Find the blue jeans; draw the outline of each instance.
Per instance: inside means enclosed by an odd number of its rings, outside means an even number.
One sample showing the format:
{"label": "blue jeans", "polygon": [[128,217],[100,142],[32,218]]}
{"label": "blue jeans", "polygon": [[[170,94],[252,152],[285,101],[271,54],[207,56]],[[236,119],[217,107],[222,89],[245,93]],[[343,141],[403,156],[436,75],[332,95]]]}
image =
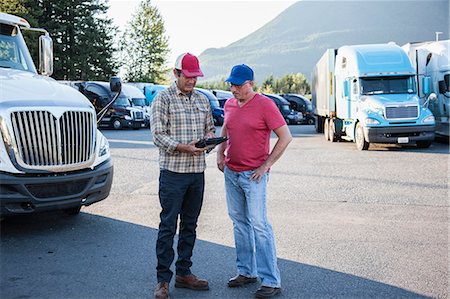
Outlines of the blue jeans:
{"label": "blue jeans", "polygon": [[202,207],[204,190],[204,173],[177,173],[166,170],[161,170],[159,181],[159,196],[162,209],[160,216],[160,223],[158,233],[158,238],[156,244],[157,266],[157,282],[170,282],[173,274],[170,268],[175,256],[173,248],[174,237],[176,233],[178,217],[180,218],[179,229],[179,236],[177,248],[178,258],[175,265],[177,275],[187,275],[191,274],[190,267],[193,265],[191,259],[196,238],[196,233],[197,221]]}
{"label": "blue jeans", "polygon": [[277,264],[275,241],[272,227],[267,218],[266,199],[266,192],[269,173],[267,173],[262,177],[259,183],[249,179],[253,171],[234,172],[227,167],[224,170],[226,195],[228,210],[229,215],[233,223],[236,252],[236,259],[238,274],[248,277],[259,277],[261,280],[261,285],[269,287],[281,287],[281,282],[280,273]]}

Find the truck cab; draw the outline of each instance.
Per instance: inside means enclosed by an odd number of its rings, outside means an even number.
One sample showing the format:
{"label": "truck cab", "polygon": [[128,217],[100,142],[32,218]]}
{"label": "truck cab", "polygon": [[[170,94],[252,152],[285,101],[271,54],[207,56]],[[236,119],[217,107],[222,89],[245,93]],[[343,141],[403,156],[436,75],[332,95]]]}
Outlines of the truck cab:
{"label": "truck cab", "polygon": [[[138,129],[146,126],[150,122],[148,117],[146,124],[145,112],[139,107],[133,107],[132,98],[135,97],[144,97],[140,95],[139,90],[134,90],[134,87],[123,84],[121,92],[118,97],[101,120],[99,124],[100,127],[108,127],[118,130],[124,128]],[[88,81],[77,84],[78,90],[88,98],[96,109],[97,113],[100,111],[113,100],[115,93],[111,91],[107,82],[93,81]]]}
{"label": "truck cab", "polygon": [[[70,214],[78,214],[82,206],[86,206],[106,198],[110,192],[113,176],[113,165],[110,154],[108,141],[96,128],[96,114],[93,106],[86,97],[68,86],[60,84],[50,77],[53,70],[52,40],[44,29],[30,27],[29,23],[22,18],[0,12],[0,127],[1,131],[0,152],[0,214],[4,216],[14,214],[24,214],[49,210],[63,210]],[[39,61],[39,74],[36,69],[22,35],[22,30],[32,30],[44,33],[40,38]]]}
{"label": "truck cab", "polygon": [[415,70],[417,78],[417,88],[422,103],[428,104],[428,108],[432,111],[436,121],[436,135],[449,139],[450,94],[450,40],[442,40],[440,41],[431,41],[405,44],[402,48],[408,55]]}
{"label": "truck cab", "polygon": [[327,51],[316,66],[313,81],[313,103],[316,107],[318,117],[323,124],[322,128],[327,140],[334,141],[341,139],[354,141],[358,149],[367,150],[370,143],[390,143],[405,144],[416,143],[418,147],[423,148],[429,147],[434,139],[435,123],[434,117],[429,109],[421,104],[417,93],[415,72],[406,54],[399,46],[390,43],[386,44],[356,45],[340,47],[337,51],[333,49]]}
{"label": "truck cab", "polygon": [[290,104],[286,99],[281,96],[274,94],[269,94],[263,93],[263,95],[267,97],[273,101],[279,109],[285,120],[288,125],[292,125],[299,124],[303,122],[303,114],[300,112],[295,111],[291,109]]}

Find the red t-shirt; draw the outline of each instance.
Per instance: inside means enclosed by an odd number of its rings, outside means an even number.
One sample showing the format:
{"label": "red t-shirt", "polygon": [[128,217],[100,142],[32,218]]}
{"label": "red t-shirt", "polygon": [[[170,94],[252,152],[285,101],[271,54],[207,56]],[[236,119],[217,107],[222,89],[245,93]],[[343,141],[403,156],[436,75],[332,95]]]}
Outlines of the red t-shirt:
{"label": "red t-shirt", "polygon": [[264,163],[269,155],[270,147],[270,137],[272,130],[280,127],[286,124],[286,123],[278,108],[272,100],[260,94],[256,94],[252,99],[243,106],[239,108],[238,101],[234,98],[227,100],[225,104],[225,114],[224,126],[226,127],[228,136],[225,163],[232,171],[238,172],[256,169]]}

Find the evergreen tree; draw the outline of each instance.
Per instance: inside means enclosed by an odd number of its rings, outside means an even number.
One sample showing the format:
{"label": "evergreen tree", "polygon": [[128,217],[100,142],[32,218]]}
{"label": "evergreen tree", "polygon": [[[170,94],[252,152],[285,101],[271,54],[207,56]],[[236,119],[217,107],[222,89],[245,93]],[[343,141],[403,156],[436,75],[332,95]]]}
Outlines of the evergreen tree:
{"label": "evergreen tree", "polygon": [[21,4],[21,1],[17,0],[0,0],[0,12],[2,12],[16,15],[20,14],[21,15],[27,14],[27,10],[25,6]]}
{"label": "evergreen tree", "polygon": [[124,62],[126,75],[126,80],[133,82],[149,82],[162,84],[167,83],[168,79],[167,74],[168,69],[165,67],[166,57],[169,52],[168,45],[168,39],[165,35],[164,21],[160,15],[158,9],[151,4],[151,0],[143,0],[140,4],[137,10],[133,15],[132,20],[128,23],[127,28],[123,35],[121,52],[123,53],[122,58]]}
{"label": "evergreen tree", "polygon": [[[107,80],[117,72],[117,63],[113,61],[113,54],[115,50],[113,43],[113,39],[116,29],[112,24],[112,20],[104,19],[108,8],[106,0],[61,0],[57,1],[49,0],[12,0],[20,6],[9,5],[9,9],[1,10],[10,13],[14,13],[27,19],[32,26],[44,28],[49,32],[54,44],[54,71],[53,75],[54,79],[77,80]],[[29,36],[27,40],[30,51],[35,59],[37,40],[30,41]],[[23,7],[23,11],[17,11],[15,7]]]}

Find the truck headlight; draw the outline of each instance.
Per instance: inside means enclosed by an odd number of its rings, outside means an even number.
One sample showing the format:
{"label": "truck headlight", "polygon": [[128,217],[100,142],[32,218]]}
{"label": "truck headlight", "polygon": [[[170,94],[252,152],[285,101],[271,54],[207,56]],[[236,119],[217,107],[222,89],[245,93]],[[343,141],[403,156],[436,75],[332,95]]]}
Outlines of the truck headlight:
{"label": "truck headlight", "polygon": [[128,115],[125,115],[124,118],[126,120],[132,120],[132,117]]}
{"label": "truck headlight", "polygon": [[368,125],[379,125],[380,123],[379,121],[373,118],[369,118],[371,117],[365,119],[365,124]]}
{"label": "truck headlight", "polygon": [[423,123],[434,123],[435,121],[435,117],[432,115],[430,115],[428,116],[423,119]]}
{"label": "truck headlight", "polygon": [[107,139],[102,134],[100,137],[100,144],[99,153],[99,157],[101,157],[107,154],[108,154],[109,150],[109,143]]}
{"label": "truck headlight", "polygon": [[2,119],[4,118],[0,116],[0,125],[1,135],[3,138],[3,140],[6,144],[11,145],[12,141],[11,140],[11,136],[9,135],[9,131],[7,127],[7,125],[5,119]]}

